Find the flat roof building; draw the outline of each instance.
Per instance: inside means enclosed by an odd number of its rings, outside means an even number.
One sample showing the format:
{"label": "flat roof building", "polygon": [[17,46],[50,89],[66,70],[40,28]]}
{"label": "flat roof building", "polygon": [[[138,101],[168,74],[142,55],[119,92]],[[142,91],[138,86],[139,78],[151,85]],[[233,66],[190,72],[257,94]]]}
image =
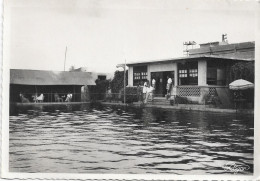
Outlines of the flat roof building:
{"label": "flat roof building", "polygon": [[132,62],[127,63],[128,69],[128,86],[132,86],[143,85],[144,81],[148,80],[151,84],[152,79],[155,79],[156,83],[155,96],[164,97],[166,93],[167,76],[170,76],[173,80],[173,85],[174,87],[172,95],[187,97],[192,101],[202,103],[206,91],[206,94],[217,94],[224,103],[228,98],[228,86],[231,80],[229,73],[231,66],[238,62],[254,62],[255,42],[247,42],[231,44],[227,44],[227,42],[213,42],[211,43],[201,44],[200,48],[190,49],[187,57],[172,58],[168,59],[144,61]]}
{"label": "flat roof building", "polygon": [[54,95],[56,92],[60,97],[65,96],[69,93],[73,94],[73,98],[72,101],[78,102],[82,101],[81,97],[82,91],[82,87],[89,85],[95,85],[95,81],[91,74],[87,72],[78,72],[56,71],[35,70],[15,69],[10,69],[10,102],[20,102],[19,94],[22,93],[26,97],[27,97],[31,103],[33,100],[32,96],[36,94],[43,94],[45,98],[43,102],[55,102]]}

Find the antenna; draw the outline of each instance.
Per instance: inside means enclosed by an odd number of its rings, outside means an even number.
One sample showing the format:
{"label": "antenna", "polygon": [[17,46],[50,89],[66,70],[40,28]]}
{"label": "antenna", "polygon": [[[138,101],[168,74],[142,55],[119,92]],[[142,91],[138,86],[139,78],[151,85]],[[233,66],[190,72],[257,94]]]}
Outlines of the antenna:
{"label": "antenna", "polygon": [[67,50],[67,46],[66,45],[65,53],[64,66],[64,70],[65,72],[66,59]]}
{"label": "antenna", "polygon": [[186,42],[183,42],[183,55],[185,56],[189,56],[189,51],[191,45],[193,50],[193,46],[197,44],[196,43],[195,41],[190,41]]}
{"label": "antenna", "polygon": [[227,34],[222,34],[222,42],[228,42],[227,38]]}

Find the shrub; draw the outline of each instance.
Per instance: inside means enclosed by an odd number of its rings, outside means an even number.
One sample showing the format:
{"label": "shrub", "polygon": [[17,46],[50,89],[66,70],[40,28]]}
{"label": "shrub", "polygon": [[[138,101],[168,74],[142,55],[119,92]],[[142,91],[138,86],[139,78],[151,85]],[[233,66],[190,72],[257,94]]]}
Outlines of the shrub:
{"label": "shrub", "polygon": [[208,94],[205,98],[205,103],[211,105],[209,104],[217,106],[220,102],[220,101],[217,95],[210,95]]}
{"label": "shrub", "polygon": [[[126,92],[126,103],[131,103],[136,102],[138,101],[137,88],[138,87],[126,87],[125,94]],[[122,89],[120,90],[121,98],[122,102],[124,102],[124,89]]]}
{"label": "shrub", "polygon": [[[115,71],[113,80],[112,80],[110,85],[111,87],[112,93],[119,93],[119,92],[124,86],[124,71]],[[128,83],[128,71],[126,71],[126,86]]]}
{"label": "shrub", "polygon": [[106,98],[105,97],[106,91],[109,85],[110,80],[100,80],[98,79],[95,81],[96,85],[94,86],[89,86],[89,91],[91,96],[90,96],[92,101],[98,100],[102,100]]}
{"label": "shrub", "polygon": [[231,81],[233,81],[239,79],[243,79],[254,83],[254,74],[255,76],[254,69],[255,69],[254,66],[254,62],[239,62],[235,64],[231,67],[230,71],[230,75]]}
{"label": "shrub", "polygon": [[176,96],[175,98],[176,100],[175,99],[176,103],[181,104],[189,104],[192,102],[190,101],[189,101],[187,97]]}

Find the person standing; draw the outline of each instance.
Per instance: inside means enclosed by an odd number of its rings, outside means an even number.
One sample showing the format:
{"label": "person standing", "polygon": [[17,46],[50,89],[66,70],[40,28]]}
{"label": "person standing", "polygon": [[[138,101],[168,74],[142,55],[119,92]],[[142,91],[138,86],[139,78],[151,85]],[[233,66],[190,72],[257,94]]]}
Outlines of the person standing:
{"label": "person standing", "polygon": [[156,80],[154,79],[152,79],[152,87],[155,88]]}
{"label": "person standing", "polygon": [[153,89],[154,91],[153,87],[148,84],[147,89],[146,97],[144,103],[148,103],[147,102],[149,98],[150,96],[152,101],[153,101]]}
{"label": "person standing", "polygon": [[167,86],[166,87],[167,93],[166,97],[167,95],[167,100],[169,95],[170,95],[172,84],[172,80],[170,76],[167,76]]}
{"label": "person standing", "polygon": [[147,79],[144,83],[143,90],[143,100],[147,99],[146,98],[147,88],[148,84]]}
{"label": "person standing", "polygon": [[110,87],[108,87],[106,97],[106,98],[110,103],[112,100],[112,92]]}
{"label": "person standing", "polygon": [[65,101],[66,102],[71,102],[72,98],[72,94],[70,92],[69,94],[68,92],[67,97]]}
{"label": "person standing", "polygon": [[[152,79],[152,85],[153,89],[152,96],[156,95],[155,94],[156,86],[156,80],[154,79]],[[153,101],[153,96],[152,99]]]}

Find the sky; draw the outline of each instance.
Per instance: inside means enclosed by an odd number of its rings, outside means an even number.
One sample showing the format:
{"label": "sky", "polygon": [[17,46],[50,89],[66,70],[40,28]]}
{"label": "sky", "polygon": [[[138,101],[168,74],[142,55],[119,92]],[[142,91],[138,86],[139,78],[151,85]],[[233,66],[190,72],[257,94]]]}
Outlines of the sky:
{"label": "sky", "polygon": [[183,56],[183,41],[195,41],[197,44],[215,41],[221,41],[221,35],[226,33],[229,43],[235,43],[255,40],[255,26],[256,20],[255,11],[256,1],[209,0],[101,0],[9,0],[5,2],[4,26],[5,32],[4,38],[6,57],[10,64],[10,68],[19,69],[53,70],[62,71],[64,67],[65,51],[67,45],[66,63],[65,66],[67,71],[71,66],[80,67],[87,67],[88,71],[104,72],[111,73],[117,70],[116,65],[120,63],[129,62],[164,59]]}

